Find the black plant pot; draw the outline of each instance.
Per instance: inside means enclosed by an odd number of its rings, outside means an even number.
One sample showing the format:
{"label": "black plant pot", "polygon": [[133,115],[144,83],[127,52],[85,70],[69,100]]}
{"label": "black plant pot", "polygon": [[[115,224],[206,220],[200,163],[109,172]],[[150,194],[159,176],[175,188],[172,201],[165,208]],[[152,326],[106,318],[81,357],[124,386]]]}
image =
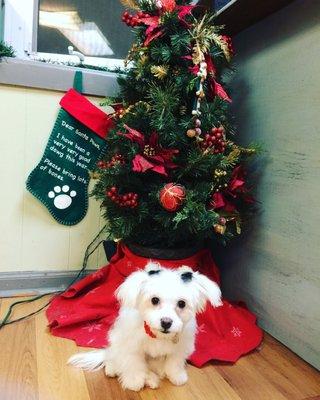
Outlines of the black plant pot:
{"label": "black plant pot", "polygon": [[[194,245],[183,248],[177,248],[171,249],[152,247],[148,247],[124,241],[125,245],[135,254],[142,257],[154,259],[171,260],[177,260],[187,258],[192,256],[204,247],[204,243],[198,243]],[[103,244],[108,262],[116,251],[116,243],[112,241],[104,241]]]}
{"label": "black plant pot", "polygon": [[171,249],[151,247],[147,247],[132,243],[125,242],[125,245],[135,254],[147,258],[167,260],[177,260],[187,258],[195,254],[204,247],[203,243],[198,243],[192,246],[187,247],[183,248],[175,248]]}

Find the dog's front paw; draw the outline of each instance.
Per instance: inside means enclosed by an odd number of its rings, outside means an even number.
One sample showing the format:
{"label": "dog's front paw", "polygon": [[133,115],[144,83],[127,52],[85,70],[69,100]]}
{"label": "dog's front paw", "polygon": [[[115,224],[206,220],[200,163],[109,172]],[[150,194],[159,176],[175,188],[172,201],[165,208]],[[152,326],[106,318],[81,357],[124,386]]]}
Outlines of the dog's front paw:
{"label": "dog's front paw", "polygon": [[120,380],[121,386],[122,384],[123,389],[126,389],[134,391],[139,391],[144,388],[146,380],[146,378],[145,374],[137,374],[133,376],[121,376]]}
{"label": "dog's front paw", "polygon": [[160,378],[159,377],[157,374],[151,371],[150,370],[147,374],[146,379],[146,385],[152,389],[155,389],[159,387]]}
{"label": "dog's front paw", "polygon": [[179,386],[180,386],[186,383],[188,379],[188,376],[186,371],[184,370],[178,370],[173,372],[167,373],[167,376],[169,380],[170,380],[172,384]]}
{"label": "dog's front paw", "polygon": [[116,372],[112,365],[110,361],[108,361],[105,366],[105,374],[107,377],[111,377],[111,378],[116,376]]}

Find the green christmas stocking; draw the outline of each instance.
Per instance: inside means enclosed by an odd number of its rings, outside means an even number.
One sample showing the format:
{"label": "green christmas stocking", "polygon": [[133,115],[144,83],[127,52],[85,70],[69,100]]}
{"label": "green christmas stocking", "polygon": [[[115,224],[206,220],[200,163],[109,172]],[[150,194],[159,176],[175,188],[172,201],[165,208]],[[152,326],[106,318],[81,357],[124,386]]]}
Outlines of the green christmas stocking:
{"label": "green christmas stocking", "polygon": [[74,225],[81,221],[86,214],[88,206],[88,196],[89,170],[93,169],[97,161],[103,154],[106,144],[105,138],[113,123],[111,118],[80,94],[82,87],[82,73],[77,70],[74,82],[74,89],[70,89],[60,101],[61,108],[42,157],[39,163],[29,176],[26,183],[27,189],[44,204],[55,219],[60,223],[66,225]]}

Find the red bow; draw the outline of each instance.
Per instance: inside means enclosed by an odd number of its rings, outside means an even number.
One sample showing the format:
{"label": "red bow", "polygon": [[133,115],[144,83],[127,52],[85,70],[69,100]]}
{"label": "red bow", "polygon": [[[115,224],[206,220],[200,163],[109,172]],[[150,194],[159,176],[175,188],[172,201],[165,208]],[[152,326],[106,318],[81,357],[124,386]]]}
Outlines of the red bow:
{"label": "red bow", "polygon": [[148,46],[151,41],[160,36],[164,34],[164,30],[160,28],[161,18],[162,14],[168,12],[172,12],[176,10],[178,11],[178,17],[180,21],[187,25],[188,25],[185,20],[185,16],[189,15],[195,6],[177,6],[175,0],[161,0],[161,7],[159,10],[159,15],[149,17],[145,17],[139,18],[139,21],[148,26],[146,33],[146,38],[143,46]]}
{"label": "red bow", "polygon": [[132,170],[136,172],[144,172],[148,170],[151,170],[165,176],[168,176],[167,169],[172,169],[178,166],[172,162],[172,159],[179,151],[175,149],[166,149],[162,148],[159,144],[159,135],[155,132],[152,133],[149,139],[146,139],[144,135],[126,125],[124,125],[128,132],[129,133],[123,133],[119,132],[119,134],[138,144],[144,155],[136,154],[132,162],[133,166]]}

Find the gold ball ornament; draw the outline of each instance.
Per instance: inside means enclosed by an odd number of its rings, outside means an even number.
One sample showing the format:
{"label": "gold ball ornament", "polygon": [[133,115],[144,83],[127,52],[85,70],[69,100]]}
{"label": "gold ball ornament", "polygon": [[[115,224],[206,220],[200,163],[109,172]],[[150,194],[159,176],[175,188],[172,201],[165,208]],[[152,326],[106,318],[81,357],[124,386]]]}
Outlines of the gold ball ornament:
{"label": "gold ball ornament", "polygon": [[196,131],[193,129],[189,129],[187,132],[187,136],[190,138],[192,138],[196,136]]}
{"label": "gold ball ornament", "polygon": [[214,231],[219,234],[223,235],[224,234],[226,230],[226,226],[221,225],[219,224],[215,224],[214,227]]}

